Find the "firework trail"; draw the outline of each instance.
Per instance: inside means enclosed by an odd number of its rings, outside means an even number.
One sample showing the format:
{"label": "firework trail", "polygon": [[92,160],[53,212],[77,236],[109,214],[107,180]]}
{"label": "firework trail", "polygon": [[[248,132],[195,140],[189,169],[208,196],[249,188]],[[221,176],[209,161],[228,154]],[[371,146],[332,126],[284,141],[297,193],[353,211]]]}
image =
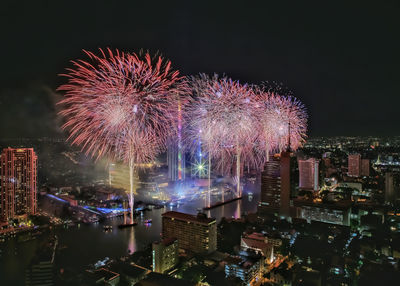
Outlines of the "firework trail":
{"label": "firework trail", "polygon": [[176,118],[178,110],[177,106],[181,96],[187,88],[186,80],[179,76],[179,72],[171,70],[171,63],[158,57],[153,61],[148,52],[142,57],[135,54],[125,53],[108,49],[104,51],[100,49],[100,57],[89,51],[84,51],[89,58],[89,61],[78,60],[73,62],[73,68],[67,69],[68,73],[61,75],[68,78],[68,83],[60,86],[57,90],[65,92],[65,97],[60,103],[64,107],[60,114],[67,119],[63,126],[69,133],[68,139],[72,145],[78,145],[89,154],[97,159],[104,156],[114,160],[121,160],[130,165],[130,191],[131,221],[133,223],[133,171],[135,164],[146,163],[153,160],[157,154],[165,149],[168,136],[172,138],[177,130]]}
{"label": "firework trail", "polygon": [[[202,74],[200,76],[192,78],[191,83],[194,101],[189,107],[186,113],[187,133],[189,144],[193,142],[193,138],[199,138],[208,153],[209,159],[209,169],[211,164],[211,159],[217,163],[217,168],[223,168],[230,165],[234,162],[238,179],[237,190],[237,196],[241,196],[240,183],[240,172],[242,164],[252,157],[253,143],[258,135],[255,129],[254,114],[255,110],[254,106],[256,102],[251,88],[247,85],[243,85],[226,77],[219,77],[217,74],[212,77]],[[197,145],[191,148],[196,150]]]}

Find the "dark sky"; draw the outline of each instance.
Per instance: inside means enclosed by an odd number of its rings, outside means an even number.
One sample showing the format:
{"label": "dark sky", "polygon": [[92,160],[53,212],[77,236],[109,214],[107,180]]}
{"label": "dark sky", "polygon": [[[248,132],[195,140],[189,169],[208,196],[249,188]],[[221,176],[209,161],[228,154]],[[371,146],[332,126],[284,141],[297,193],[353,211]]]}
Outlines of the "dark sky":
{"label": "dark sky", "polygon": [[53,108],[54,97],[49,95],[64,80],[56,76],[69,66],[69,60],[84,56],[81,49],[95,50],[100,47],[110,47],[128,51],[149,50],[153,52],[159,51],[172,62],[184,75],[202,73],[224,73],[243,82],[258,83],[262,81],[274,81],[281,82],[306,104],[310,115],[309,135],[399,135],[400,75],[400,6],[397,1],[234,1],[122,1],[83,1],[8,1],[1,0],[0,5],[0,49],[1,53],[0,102],[0,137],[32,137],[50,134]]}

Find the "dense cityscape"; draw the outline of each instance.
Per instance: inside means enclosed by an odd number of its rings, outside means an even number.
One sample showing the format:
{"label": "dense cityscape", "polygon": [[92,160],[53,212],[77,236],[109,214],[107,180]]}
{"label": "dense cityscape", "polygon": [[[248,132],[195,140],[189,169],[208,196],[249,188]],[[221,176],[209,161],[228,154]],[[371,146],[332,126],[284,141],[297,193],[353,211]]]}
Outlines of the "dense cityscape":
{"label": "dense cityscape", "polygon": [[[400,138],[352,137],[335,137],[331,138],[309,138],[304,146],[296,152],[283,152],[275,155],[266,163],[262,174],[244,171],[243,199],[219,205],[223,192],[228,199],[232,190],[232,183],[221,176],[212,176],[212,201],[216,208],[206,209],[207,174],[195,172],[199,167],[186,159],[184,164],[185,184],[178,180],[177,164],[166,162],[175,154],[168,153],[136,175],[139,182],[135,207],[135,229],[117,227],[124,222],[124,185],[129,184],[129,167],[112,164],[107,167],[94,167],[95,162],[88,163],[62,141],[46,138],[13,143],[14,148],[4,148],[1,157],[3,167],[8,160],[14,162],[13,171],[21,181],[31,184],[27,197],[14,198],[15,206],[4,206],[2,229],[1,267],[6,270],[9,260],[19,264],[18,273],[9,271],[1,275],[7,280],[35,285],[35,279],[47,279],[56,285],[93,285],[100,280],[111,285],[149,285],[167,285],[174,283],[209,285],[304,285],[353,285],[354,280],[362,286],[365,280],[378,279],[382,272],[388,277],[398,278],[397,268],[400,256],[399,161]],[[77,253],[66,255],[70,251],[86,251],[73,248],[70,235],[83,240],[83,233],[92,231],[101,238],[99,245],[109,245],[108,237],[120,236],[123,242],[114,257],[102,249],[83,258]],[[50,166],[51,158],[41,157],[41,152],[50,148],[59,149],[58,166]],[[37,173],[51,173],[48,168],[60,175],[71,177],[61,184],[44,175],[38,177]],[[81,167],[101,170],[97,176],[75,175]],[[2,167],[2,178],[8,176]],[[96,242],[81,241],[82,245]],[[4,147],[12,142],[2,141]],[[19,148],[28,145],[34,148]]]}
{"label": "dense cityscape", "polygon": [[333,3],[268,1],[209,1],[78,1],[6,1],[0,4],[0,19],[2,66],[0,73],[0,285],[23,286],[165,286],[169,285],[218,286],[329,286],[397,285],[400,280],[400,139],[398,122],[399,22],[397,1],[356,3],[346,1]]}

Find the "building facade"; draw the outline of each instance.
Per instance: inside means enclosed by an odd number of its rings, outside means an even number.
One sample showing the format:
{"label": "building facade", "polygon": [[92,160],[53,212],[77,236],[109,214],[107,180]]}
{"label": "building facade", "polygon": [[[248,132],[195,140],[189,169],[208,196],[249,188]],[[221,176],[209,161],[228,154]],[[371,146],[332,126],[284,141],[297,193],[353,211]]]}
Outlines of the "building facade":
{"label": "building facade", "polygon": [[324,203],[318,203],[301,199],[294,199],[294,207],[296,211],[296,217],[307,220],[308,222],[315,221],[334,224],[349,226],[350,224],[351,205],[351,201],[346,201],[338,202],[330,204]]}
{"label": "building facade", "polygon": [[159,242],[152,243],[153,272],[164,273],[168,270],[174,267],[178,262],[178,241],[174,237],[169,239],[165,239]]}
{"label": "building facade", "polygon": [[168,179],[171,181],[178,181],[185,180],[185,154],[182,149],[177,146],[174,146],[171,144],[167,151],[167,155],[168,175]]}
{"label": "building facade", "polygon": [[385,202],[388,203],[392,203],[394,202],[396,198],[395,191],[394,176],[392,172],[386,172],[385,175]]}
{"label": "building facade", "polygon": [[317,191],[319,190],[319,160],[318,160],[314,158],[310,158],[306,160],[299,159],[301,160],[298,160],[299,170],[299,188],[301,189]]}
{"label": "building facade", "polygon": [[361,175],[361,155],[359,154],[352,154],[348,155],[348,174],[349,176],[358,177]]}
{"label": "building facade", "polygon": [[257,284],[261,278],[261,270],[263,267],[263,261],[261,255],[257,255],[250,252],[241,251],[241,255],[235,256],[230,256],[226,259],[225,270],[225,277],[236,277],[243,281],[244,285],[248,285],[248,286]]}
{"label": "building facade", "polygon": [[289,152],[283,152],[278,156],[273,156],[265,165],[264,170],[261,175],[261,196],[258,209],[260,213],[276,213],[285,216],[289,216],[290,206],[291,178],[291,158]]}
{"label": "building facade", "polygon": [[254,233],[242,235],[241,240],[241,245],[240,243],[241,250],[246,251],[253,251],[257,253],[262,255],[265,259],[267,263],[271,263],[274,259],[274,246],[270,243],[268,242],[268,238],[262,234],[260,233],[255,233],[254,231]]}
{"label": "building facade", "polygon": [[162,235],[163,239],[167,239],[176,238],[178,241],[179,248],[191,251],[195,253],[210,253],[217,250],[217,226],[215,218],[207,218],[205,214],[198,214],[197,216],[173,211],[170,211],[162,214]]}
{"label": "building facade", "polygon": [[361,159],[361,176],[368,176],[366,177],[370,176],[370,160],[368,159]]}
{"label": "building facade", "polygon": [[0,157],[0,172],[1,178],[0,183],[1,205],[1,220],[8,221],[11,219],[26,219],[28,215],[36,214],[37,202],[37,157],[33,149],[34,148],[4,148]]}

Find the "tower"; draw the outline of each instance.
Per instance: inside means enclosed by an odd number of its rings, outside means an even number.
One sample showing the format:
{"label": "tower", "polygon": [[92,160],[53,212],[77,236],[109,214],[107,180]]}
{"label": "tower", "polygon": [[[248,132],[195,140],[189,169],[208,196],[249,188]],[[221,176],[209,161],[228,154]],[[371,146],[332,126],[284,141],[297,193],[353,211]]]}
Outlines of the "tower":
{"label": "tower", "polygon": [[34,148],[4,148],[0,158],[0,169],[1,179],[0,183],[1,203],[1,220],[6,221],[18,218],[27,218],[28,215],[35,214],[37,205],[37,157],[33,149]]}
{"label": "tower", "polygon": [[171,144],[167,152],[168,177],[170,181],[177,181],[184,180],[185,178],[185,153],[180,150],[178,146],[173,146],[173,144]]}
{"label": "tower", "polygon": [[182,144],[182,116],[181,103],[182,102],[178,101],[177,127],[177,138],[171,142],[168,148],[167,153],[168,177],[170,181],[180,181],[185,180],[185,156]]}
{"label": "tower", "polygon": [[285,151],[280,154],[269,158],[271,159],[265,163],[264,170],[261,174],[261,196],[258,211],[262,213],[278,214],[284,216],[289,216],[290,214],[291,173],[291,153],[286,151]]}

